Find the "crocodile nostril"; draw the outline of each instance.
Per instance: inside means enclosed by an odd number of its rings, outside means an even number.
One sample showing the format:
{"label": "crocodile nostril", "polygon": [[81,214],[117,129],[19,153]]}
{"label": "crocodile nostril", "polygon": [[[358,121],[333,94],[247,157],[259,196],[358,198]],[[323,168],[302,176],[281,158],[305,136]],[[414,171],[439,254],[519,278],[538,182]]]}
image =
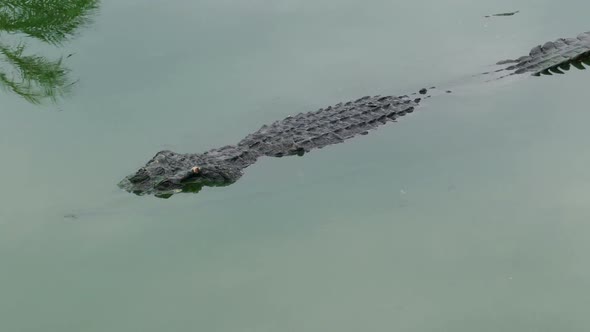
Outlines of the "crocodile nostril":
{"label": "crocodile nostril", "polygon": [[155,187],[160,190],[167,190],[172,188],[175,186],[174,182],[168,179],[167,179],[158,183]]}
{"label": "crocodile nostril", "polygon": [[136,183],[143,182],[148,179],[150,178],[148,173],[146,169],[142,168],[136,172],[136,174],[130,177],[129,180],[132,183]]}

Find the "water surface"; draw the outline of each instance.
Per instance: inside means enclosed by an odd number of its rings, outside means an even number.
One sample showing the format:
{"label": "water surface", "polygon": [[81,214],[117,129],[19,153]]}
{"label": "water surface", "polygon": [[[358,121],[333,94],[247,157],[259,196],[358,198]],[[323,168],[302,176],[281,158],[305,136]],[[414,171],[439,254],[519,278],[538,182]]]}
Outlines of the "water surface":
{"label": "water surface", "polygon": [[[0,325],[3,331],[352,331],[584,331],[590,322],[587,314],[590,270],[584,255],[590,250],[588,194],[590,190],[587,92],[588,72],[573,71],[563,76],[464,86],[453,94],[434,98],[418,112],[360,138],[307,154],[304,158],[262,159],[230,188],[206,188],[197,195],[176,195],[167,200],[129,195],[116,187],[117,182],[164,148],[180,152],[198,152],[233,143],[270,121],[370,94],[404,94],[426,86],[466,82],[472,74],[489,70],[495,61],[523,55],[536,44],[588,30],[585,14],[590,4],[581,0],[564,3],[533,0],[481,2],[458,0],[385,1],[283,0],[119,1],[103,0],[92,24],[81,29],[77,38],[58,47],[29,40],[30,49],[52,58],[74,53],[65,63],[76,83],[70,95],[55,104],[46,101],[37,106],[10,92],[2,93],[0,132],[1,169],[0,176]],[[483,18],[489,14],[520,10],[516,16]]]}

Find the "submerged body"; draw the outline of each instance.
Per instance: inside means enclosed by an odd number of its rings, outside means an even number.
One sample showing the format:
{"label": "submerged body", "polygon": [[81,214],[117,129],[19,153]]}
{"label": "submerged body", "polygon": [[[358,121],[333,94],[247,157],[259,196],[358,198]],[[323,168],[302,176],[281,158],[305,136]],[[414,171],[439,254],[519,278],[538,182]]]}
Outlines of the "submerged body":
{"label": "submerged body", "polygon": [[[150,194],[165,198],[179,192],[199,192],[203,186],[225,186],[237,181],[242,175],[244,169],[253,164],[262,156],[279,157],[294,155],[302,155],[311,150],[342,142],[355,136],[367,134],[369,130],[373,129],[414,111],[420,106],[421,99],[404,96],[368,96],[349,102],[306,113],[301,113],[262,127],[257,131],[247,136],[235,145],[229,145],[200,154],[181,154],[170,151],[160,151],[143,167],[120,182],[118,186],[137,195]],[[509,65],[497,71],[508,71],[510,75],[529,73],[536,76],[543,74],[560,73],[572,66],[584,70],[583,64],[590,64],[590,32],[580,34],[577,38],[560,39],[533,48],[528,55],[517,59],[500,61],[497,65]],[[425,88],[418,92],[423,95],[428,92]]]}

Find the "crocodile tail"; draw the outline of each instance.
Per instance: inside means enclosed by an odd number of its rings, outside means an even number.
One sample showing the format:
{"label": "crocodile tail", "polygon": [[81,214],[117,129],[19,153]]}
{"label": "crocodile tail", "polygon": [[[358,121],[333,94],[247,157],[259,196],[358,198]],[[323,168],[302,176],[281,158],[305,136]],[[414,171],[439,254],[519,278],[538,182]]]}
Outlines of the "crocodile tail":
{"label": "crocodile tail", "polygon": [[590,31],[579,34],[576,38],[560,38],[535,47],[531,49],[528,55],[512,60],[504,60],[497,63],[497,65],[510,65],[499,70],[497,72],[504,71],[510,72],[507,76],[528,73],[534,76],[558,74],[562,74],[573,66],[579,69],[585,69],[584,65],[590,65]]}

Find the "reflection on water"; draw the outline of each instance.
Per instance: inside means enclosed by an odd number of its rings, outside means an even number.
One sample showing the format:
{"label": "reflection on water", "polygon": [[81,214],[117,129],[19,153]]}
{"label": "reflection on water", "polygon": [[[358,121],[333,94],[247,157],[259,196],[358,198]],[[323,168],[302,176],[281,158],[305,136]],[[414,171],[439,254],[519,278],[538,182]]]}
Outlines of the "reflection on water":
{"label": "reflection on water", "polygon": [[74,83],[68,76],[69,70],[63,63],[62,58],[56,59],[50,59],[40,54],[32,54],[27,51],[25,41],[9,42],[6,34],[24,35],[23,40],[34,39],[53,45],[59,45],[75,35],[81,26],[87,24],[98,7],[98,0],[7,0],[0,2],[0,34],[0,51],[0,85],[7,90],[17,94],[33,103],[39,103],[44,99],[49,98],[54,101],[68,92]]}

